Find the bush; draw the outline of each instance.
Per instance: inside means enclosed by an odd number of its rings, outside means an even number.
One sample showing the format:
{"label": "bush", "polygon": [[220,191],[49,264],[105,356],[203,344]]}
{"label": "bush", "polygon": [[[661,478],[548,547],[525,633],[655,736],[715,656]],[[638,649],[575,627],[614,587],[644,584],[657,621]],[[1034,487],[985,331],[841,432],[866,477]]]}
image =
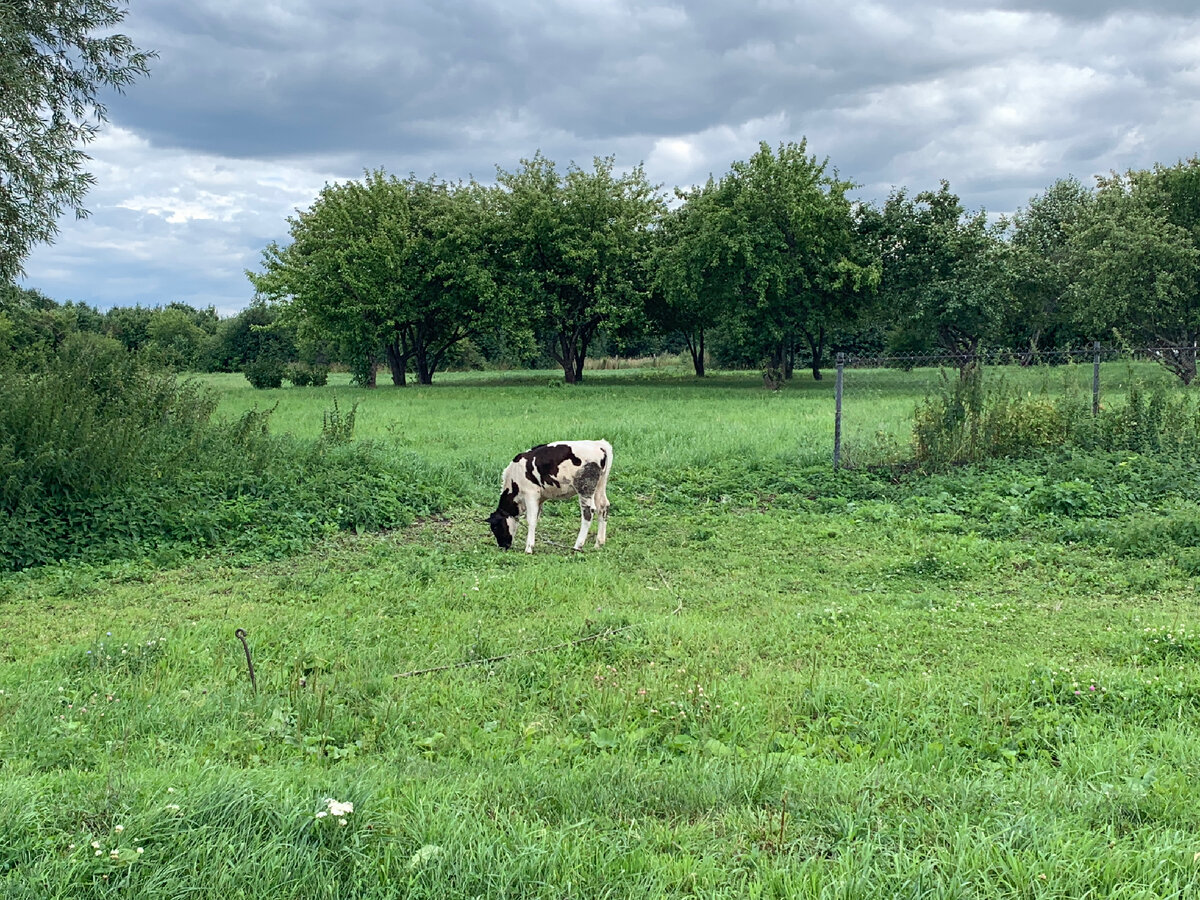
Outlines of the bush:
{"label": "bush", "polygon": [[246,377],[252,386],[257,389],[269,389],[281,387],[284,376],[284,364],[276,359],[268,357],[259,357],[246,363],[243,370]]}
{"label": "bush", "polygon": [[1020,395],[1007,390],[1002,381],[992,390],[985,390],[983,368],[974,367],[966,370],[953,380],[943,371],[943,391],[925,400],[915,413],[913,434],[916,463],[924,469],[943,469],[951,465],[977,462],[994,458],[1020,458],[1066,444],[1084,410],[1071,399],[1057,401],[1043,395]]}
{"label": "bush", "polygon": [[321,440],[325,443],[332,444],[341,444],[350,442],[353,438],[358,403],[356,401],[348,413],[343,413],[340,409],[336,397],[334,397],[332,407],[323,411],[323,416]]}
{"label": "bush", "polygon": [[0,572],[72,559],[96,563],[132,557],[203,553],[223,548],[249,558],[268,558],[294,552],[339,529],[368,530],[401,526],[416,516],[439,511],[467,489],[417,456],[396,456],[370,444],[333,445],[325,441],[305,442],[269,434],[270,410],[253,410],[235,421],[212,420],[216,396],[166,373],[149,372],[137,359],[108,341],[70,340],[45,372],[0,380]]}
{"label": "bush", "polygon": [[320,365],[310,365],[306,363],[291,363],[284,368],[284,377],[296,387],[317,386],[325,386],[328,381],[329,367]]}

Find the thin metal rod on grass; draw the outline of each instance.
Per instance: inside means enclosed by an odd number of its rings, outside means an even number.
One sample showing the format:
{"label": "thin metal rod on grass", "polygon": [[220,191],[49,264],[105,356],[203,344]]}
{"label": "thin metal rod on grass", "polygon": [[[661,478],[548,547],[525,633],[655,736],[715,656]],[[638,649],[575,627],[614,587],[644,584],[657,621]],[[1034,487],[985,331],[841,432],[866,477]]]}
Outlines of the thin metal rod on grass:
{"label": "thin metal rod on grass", "polygon": [[247,641],[247,633],[243,628],[239,628],[235,631],[235,635],[241,642],[245,652],[249,676],[255,696],[257,694],[257,686],[255,672],[249,647]]}

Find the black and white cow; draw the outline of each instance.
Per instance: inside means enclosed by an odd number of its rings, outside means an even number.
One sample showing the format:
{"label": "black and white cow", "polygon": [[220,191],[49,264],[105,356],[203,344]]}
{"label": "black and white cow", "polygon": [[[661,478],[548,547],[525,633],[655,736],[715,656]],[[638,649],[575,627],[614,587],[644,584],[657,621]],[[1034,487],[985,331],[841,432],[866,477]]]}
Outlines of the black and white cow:
{"label": "black and white cow", "polygon": [[605,440],[556,442],[537,446],[517,455],[504,471],[498,507],[487,520],[499,546],[510,550],[517,530],[517,520],[523,513],[527,518],[526,553],[532,553],[539,511],[543,500],[578,496],[583,520],[574,548],[577,552],[583,548],[594,516],[599,516],[595,545],[599,547],[605,543],[609,504],[606,494],[606,486],[612,463],[613,453],[611,445]]}

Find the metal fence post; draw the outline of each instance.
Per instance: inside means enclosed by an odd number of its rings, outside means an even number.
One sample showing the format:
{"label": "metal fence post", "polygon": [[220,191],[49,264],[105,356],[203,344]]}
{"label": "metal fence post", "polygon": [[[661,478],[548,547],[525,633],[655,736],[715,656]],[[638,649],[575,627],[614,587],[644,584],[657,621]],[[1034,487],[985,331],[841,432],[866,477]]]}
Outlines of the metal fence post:
{"label": "metal fence post", "polygon": [[1092,413],[1093,417],[1097,417],[1099,413],[1100,395],[1100,343],[1098,340],[1093,342],[1093,354],[1094,358],[1093,373],[1093,381],[1092,390],[1093,394],[1092,407]]}
{"label": "metal fence post", "polygon": [[840,467],[843,378],[845,356],[844,352],[837,352],[836,358],[835,403],[835,428],[834,435],[833,468],[836,472]]}

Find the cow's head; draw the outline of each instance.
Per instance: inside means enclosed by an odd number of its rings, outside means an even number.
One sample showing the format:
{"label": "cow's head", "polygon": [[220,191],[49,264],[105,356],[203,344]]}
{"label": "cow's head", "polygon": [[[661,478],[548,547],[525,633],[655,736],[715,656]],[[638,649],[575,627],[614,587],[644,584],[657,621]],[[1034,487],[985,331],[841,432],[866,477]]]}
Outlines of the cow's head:
{"label": "cow's head", "polygon": [[511,549],[517,529],[517,518],[498,509],[489,516],[486,522],[490,527],[499,547],[505,550]]}

